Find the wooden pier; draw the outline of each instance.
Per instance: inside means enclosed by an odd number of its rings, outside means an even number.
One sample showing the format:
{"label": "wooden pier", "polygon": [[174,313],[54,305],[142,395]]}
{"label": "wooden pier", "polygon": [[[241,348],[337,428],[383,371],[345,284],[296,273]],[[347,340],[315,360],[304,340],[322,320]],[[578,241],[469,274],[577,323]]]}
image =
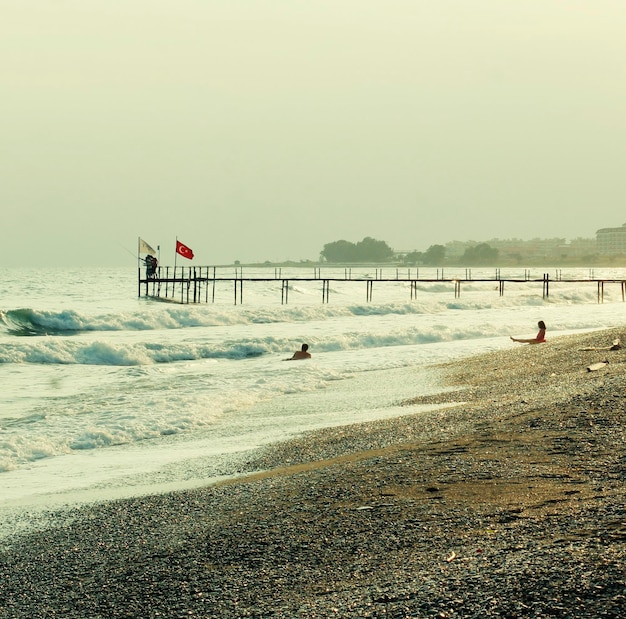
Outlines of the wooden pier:
{"label": "wooden pier", "polygon": [[463,276],[447,277],[443,268],[429,270],[435,272],[435,277],[421,277],[419,268],[407,269],[373,267],[374,275],[353,275],[353,267],[313,267],[310,275],[283,275],[282,267],[275,267],[273,275],[244,275],[243,267],[158,267],[152,276],[148,276],[145,268],[138,268],[138,296],[185,304],[214,303],[216,299],[216,286],[219,282],[232,284],[234,305],[243,303],[244,283],[280,282],[281,288],[281,304],[287,304],[289,299],[289,286],[295,282],[316,282],[321,284],[321,303],[330,303],[330,282],[338,282],[364,285],[366,302],[372,302],[374,283],[403,283],[409,285],[411,301],[417,298],[419,285],[427,283],[447,283],[454,289],[454,298],[459,298],[464,284],[473,283],[498,283],[499,296],[504,296],[505,284],[535,283],[541,286],[543,299],[549,299],[551,286],[561,283],[578,284],[595,284],[597,288],[597,303],[604,303],[605,284],[620,284],[622,301],[626,301],[626,279],[596,278],[591,269],[587,278],[564,278],[558,269],[552,278],[549,273],[543,273],[541,277],[533,277],[529,268],[520,277],[503,277],[500,269],[495,269],[493,277],[474,278],[470,269],[465,269]]}

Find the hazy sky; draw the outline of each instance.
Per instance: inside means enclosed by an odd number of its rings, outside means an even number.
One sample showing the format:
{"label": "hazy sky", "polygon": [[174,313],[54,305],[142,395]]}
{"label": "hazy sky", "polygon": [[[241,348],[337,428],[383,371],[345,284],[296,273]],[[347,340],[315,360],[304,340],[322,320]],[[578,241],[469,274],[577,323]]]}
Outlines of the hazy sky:
{"label": "hazy sky", "polygon": [[615,0],[0,0],[0,265],[133,264],[138,235],[161,250],[162,264],[173,263],[175,236],[195,250],[195,264],[208,265],[244,261],[316,259],[325,243],[341,239],[356,242],[369,235],[399,249],[423,250],[436,243],[497,238],[594,237],[596,229],[626,224],[626,1]]}

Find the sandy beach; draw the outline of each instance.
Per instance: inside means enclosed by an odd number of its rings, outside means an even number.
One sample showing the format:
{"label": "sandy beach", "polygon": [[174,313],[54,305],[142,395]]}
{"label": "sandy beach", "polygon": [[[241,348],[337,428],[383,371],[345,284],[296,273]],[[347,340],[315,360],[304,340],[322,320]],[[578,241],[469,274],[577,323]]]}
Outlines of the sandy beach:
{"label": "sandy beach", "polygon": [[[607,350],[617,337],[626,345],[626,333],[614,330],[557,338],[537,346],[511,345],[511,349],[439,367],[444,393],[418,401],[446,406],[433,412],[312,433],[268,449],[242,467],[241,477],[207,488],[98,504],[53,515],[50,527],[5,541],[0,549],[0,615],[1,619],[149,617],[181,618],[298,617],[623,617],[626,609],[626,349]],[[609,362],[591,372],[590,364]]]}

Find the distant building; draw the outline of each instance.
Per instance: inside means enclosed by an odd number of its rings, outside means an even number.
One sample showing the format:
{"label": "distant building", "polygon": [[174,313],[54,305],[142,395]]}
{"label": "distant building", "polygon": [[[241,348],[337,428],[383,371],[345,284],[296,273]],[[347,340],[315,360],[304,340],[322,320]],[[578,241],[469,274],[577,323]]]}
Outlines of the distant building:
{"label": "distant building", "polygon": [[[619,228],[609,228],[598,230],[595,237],[586,238],[580,237],[570,240],[558,237],[550,238],[537,238],[526,240],[515,238],[504,239],[494,238],[479,242],[474,240],[462,241],[455,240],[445,243],[445,260],[452,262],[461,260],[467,249],[484,243],[497,250],[499,259],[506,261],[521,262],[528,259],[535,261],[540,260],[584,259],[599,255],[613,255],[626,254],[626,224]],[[396,255],[408,255],[410,251],[395,251]]]}
{"label": "distant building", "polygon": [[596,255],[598,252],[596,238],[585,238],[579,237],[559,247],[559,254],[564,257],[579,258],[587,257]]}
{"label": "distant building", "polygon": [[446,252],[446,257],[449,259],[457,259],[461,257],[464,253],[467,248],[478,244],[477,242],[471,241],[466,242],[456,241],[450,241],[445,244]]}
{"label": "distant building", "polygon": [[[502,239],[494,238],[486,241],[486,244],[493,248],[498,250],[500,257],[504,259],[519,259],[524,257],[541,258],[550,258],[558,256],[563,253],[561,248],[566,244],[565,238],[555,238],[543,239],[537,238],[529,240],[515,239]],[[451,258],[461,258],[467,248],[478,245],[478,242],[474,241],[462,242],[454,241],[446,244],[446,257]],[[592,240],[594,244],[596,240]]]}
{"label": "distant building", "polygon": [[567,241],[563,238],[549,238],[547,239],[535,238],[530,240],[512,239],[492,239],[486,242],[491,246],[498,249],[502,257],[511,257],[527,256],[535,258],[550,258],[558,255],[558,249]]}
{"label": "distant building", "polygon": [[609,255],[626,254],[626,224],[624,224],[620,227],[616,228],[605,228],[597,230],[596,235],[597,249],[599,254],[604,255]]}

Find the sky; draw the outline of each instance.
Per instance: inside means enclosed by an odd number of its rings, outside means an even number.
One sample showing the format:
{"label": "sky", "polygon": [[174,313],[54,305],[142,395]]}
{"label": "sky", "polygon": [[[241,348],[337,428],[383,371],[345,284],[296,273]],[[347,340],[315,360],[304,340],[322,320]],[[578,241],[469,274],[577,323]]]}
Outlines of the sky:
{"label": "sky", "polygon": [[626,5],[622,0],[99,0],[0,0],[0,266],[135,265],[139,237],[161,250],[161,264],[173,264],[176,237],[194,250],[196,265],[317,259],[325,244],[340,240],[357,242],[368,236],[387,242],[393,249],[424,251],[433,244],[470,240],[595,237],[596,229],[626,224]]}

